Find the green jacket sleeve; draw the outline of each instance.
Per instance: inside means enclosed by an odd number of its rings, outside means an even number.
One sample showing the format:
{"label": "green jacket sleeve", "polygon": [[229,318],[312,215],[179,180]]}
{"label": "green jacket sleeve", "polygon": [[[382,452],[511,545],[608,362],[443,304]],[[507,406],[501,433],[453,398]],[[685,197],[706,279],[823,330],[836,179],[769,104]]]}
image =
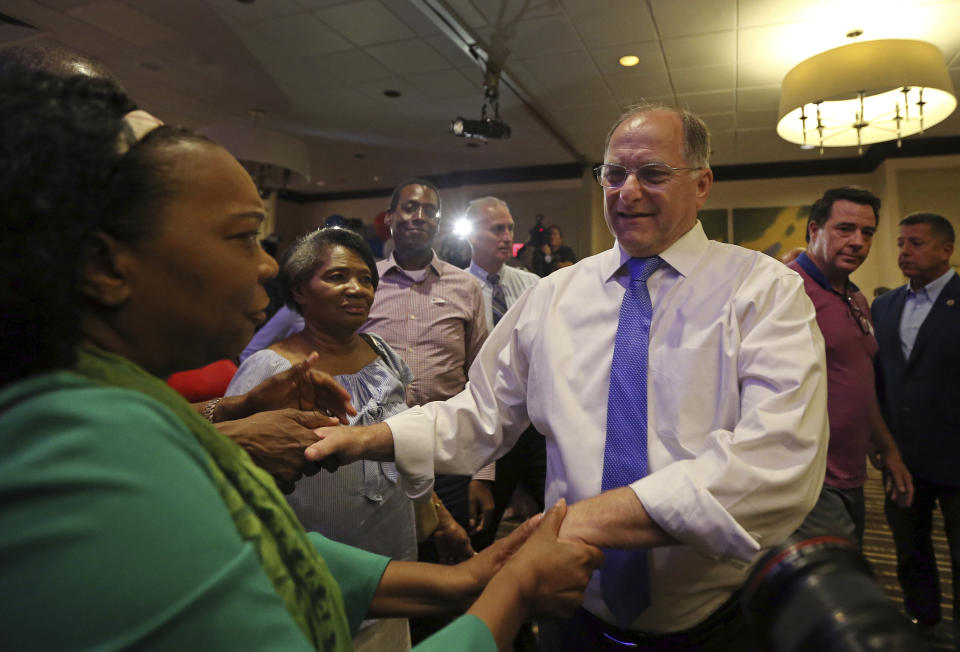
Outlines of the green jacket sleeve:
{"label": "green jacket sleeve", "polygon": [[[35,378],[0,391],[0,585],[0,622],[5,648],[41,650],[92,648],[103,650],[242,649],[295,651],[312,650],[264,574],[252,546],[242,541],[210,478],[205,454],[192,436],[169,411],[140,393],[94,386],[65,373]],[[340,585],[353,632],[360,625],[389,559],[310,535]],[[489,652],[496,649],[491,633],[480,619],[466,615],[415,648],[422,651],[457,650]]]}
{"label": "green jacket sleeve", "polygon": [[[355,634],[364,617],[385,569],[390,560],[388,558],[332,541],[316,533],[308,533],[340,586],[351,631]],[[414,648],[418,652],[446,652],[450,650],[461,652],[496,652],[496,643],[490,631],[483,621],[473,615],[464,615]]]}
{"label": "green jacket sleeve", "polygon": [[0,625],[6,649],[54,650],[73,649],[215,649],[312,650],[263,571],[252,546],[242,541],[208,473],[205,453],[171,412],[139,393],[90,385],[68,374],[54,374],[25,381],[0,393],[0,599]]}
{"label": "green jacket sleeve", "polygon": [[322,557],[340,587],[351,632],[355,635],[364,618],[385,569],[390,560],[389,558],[330,540],[317,533],[310,532],[308,535]]}

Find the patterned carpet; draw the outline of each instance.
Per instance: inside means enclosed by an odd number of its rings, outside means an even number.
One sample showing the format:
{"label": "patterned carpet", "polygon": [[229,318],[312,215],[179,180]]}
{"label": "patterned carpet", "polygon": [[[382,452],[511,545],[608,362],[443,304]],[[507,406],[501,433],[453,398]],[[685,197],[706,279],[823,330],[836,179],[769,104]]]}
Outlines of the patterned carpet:
{"label": "patterned carpet", "polygon": [[[872,566],[878,580],[889,597],[903,608],[902,593],[896,574],[896,559],[892,536],[883,512],[883,504],[884,500],[880,473],[868,465],[869,476],[865,489],[867,512],[864,542],[864,554]],[[939,511],[934,512],[934,543],[936,552],[943,595],[942,606],[944,621],[937,629],[937,637],[933,644],[934,650],[954,650],[952,620],[952,613],[954,594],[950,576],[949,553],[943,527],[943,520]]]}

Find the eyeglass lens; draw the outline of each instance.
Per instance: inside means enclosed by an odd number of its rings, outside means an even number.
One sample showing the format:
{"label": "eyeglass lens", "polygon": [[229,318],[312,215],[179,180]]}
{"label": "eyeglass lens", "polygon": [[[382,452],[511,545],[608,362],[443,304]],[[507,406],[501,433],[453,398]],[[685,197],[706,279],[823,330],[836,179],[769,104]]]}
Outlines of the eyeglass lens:
{"label": "eyeglass lens", "polygon": [[634,172],[640,182],[645,185],[660,185],[670,180],[674,174],[674,168],[663,164],[652,163],[641,166],[634,170],[630,170],[623,166],[612,164],[606,164],[599,166],[597,177],[602,186],[613,188],[619,188],[625,183],[630,173]]}

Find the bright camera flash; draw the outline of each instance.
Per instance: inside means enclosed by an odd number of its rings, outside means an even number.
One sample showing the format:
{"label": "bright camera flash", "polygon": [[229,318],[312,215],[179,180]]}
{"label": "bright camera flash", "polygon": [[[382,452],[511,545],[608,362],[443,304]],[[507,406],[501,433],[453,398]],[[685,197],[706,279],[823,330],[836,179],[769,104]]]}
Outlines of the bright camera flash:
{"label": "bright camera flash", "polygon": [[454,223],[453,230],[454,234],[462,238],[466,238],[472,231],[472,225],[470,221],[465,218],[460,218]]}

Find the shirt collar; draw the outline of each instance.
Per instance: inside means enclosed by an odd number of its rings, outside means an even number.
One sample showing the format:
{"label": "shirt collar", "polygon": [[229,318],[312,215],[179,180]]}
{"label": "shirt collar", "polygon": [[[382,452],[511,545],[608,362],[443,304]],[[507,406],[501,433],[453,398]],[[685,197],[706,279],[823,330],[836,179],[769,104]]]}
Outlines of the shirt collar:
{"label": "shirt collar", "polygon": [[[403,268],[398,265],[393,252],[391,252],[390,256],[386,259],[387,265],[383,272],[385,274],[395,270],[399,273],[401,273],[410,278]],[[432,269],[438,276],[442,276],[442,269],[439,263],[438,257],[435,251],[432,251],[432,257],[426,269]]]}
{"label": "shirt collar", "polygon": [[[818,266],[807,256],[806,252],[802,252],[796,259],[797,264],[813,279],[824,289],[829,291],[836,292]],[[859,288],[848,278],[847,281],[847,289],[848,293],[854,293],[859,292]]]}
{"label": "shirt collar", "polygon": [[955,272],[951,266],[945,273],[916,292],[912,290],[909,280],[906,287],[908,295],[917,295],[925,291],[930,300],[935,303],[941,292],[946,285],[951,279]]}
{"label": "shirt collar", "polygon": [[[680,274],[686,277],[694,268],[696,263],[708,246],[708,240],[698,219],[694,226],[669,247],[658,255],[666,263]],[[605,255],[602,269],[604,280],[611,280],[623,266],[632,256],[624,250],[618,242]]]}
{"label": "shirt collar", "polygon": [[[472,259],[468,269],[472,274],[486,283],[488,283],[488,277],[490,273],[480,266]],[[506,266],[505,264],[497,273],[502,281],[504,277],[504,269]]]}

